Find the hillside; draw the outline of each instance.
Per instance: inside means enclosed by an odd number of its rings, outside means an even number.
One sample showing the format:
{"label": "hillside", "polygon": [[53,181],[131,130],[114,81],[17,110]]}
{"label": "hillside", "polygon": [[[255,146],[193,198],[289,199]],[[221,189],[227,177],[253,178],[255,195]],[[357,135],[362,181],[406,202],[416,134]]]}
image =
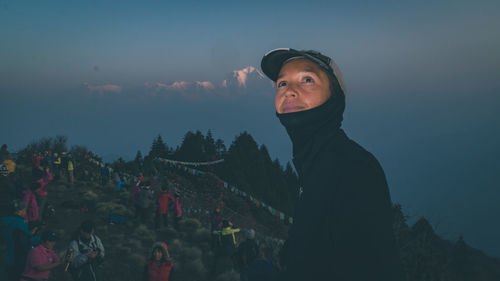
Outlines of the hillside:
{"label": "hillside", "polygon": [[[200,174],[193,174],[189,170],[155,161],[148,163],[142,158],[141,167],[148,165],[156,172],[148,177],[153,183],[153,189],[158,190],[160,184],[167,184],[171,190],[180,193],[184,212],[177,228],[171,225],[154,231],[152,219],[146,224],[140,224],[134,217],[134,211],[131,201],[133,186],[131,176],[119,192],[115,183],[111,182],[102,186],[99,182],[99,167],[92,158],[80,157],[75,185],[71,185],[65,177],[49,183],[49,204],[54,207],[56,213],[46,218],[44,229],[53,229],[62,237],[55,248],[59,254],[63,254],[74,232],[84,219],[93,219],[98,226],[96,233],[102,240],[106,250],[106,258],[101,268],[102,280],[141,280],[145,261],[149,254],[150,248],[155,241],[165,241],[174,260],[176,272],[176,280],[239,280],[239,275],[234,271],[218,274],[212,274],[214,255],[211,245],[211,241],[209,213],[218,205],[222,206],[224,217],[234,222],[235,226],[245,229],[250,228],[256,229],[258,242],[272,249],[272,255],[277,258],[288,227],[280,218],[257,206],[248,199],[226,189],[219,178],[211,172]],[[394,205],[394,230],[401,256],[407,281],[431,280],[480,281],[500,280],[500,260],[489,257],[482,252],[469,246],[462,238],[457,241],[450,241],[440,238],[426,219],[422,218],[413,225],[408,225],[401,206]],[[16,174],[17,178],[26,183],[30,179],[31,169],[22,156],[18,160]],[[51,280],[71,280],[69,274],[59,269],[52,271]],[[122,169],[115,163],[115,174],[129,175],[126,168],[128,163],[122,163]],[[10,176],[2,178],[1,192],[6,195],[7,181],[11,180]],[[123,223],[111,223],[110,214],[127,220]],[[2,254],[5,247],[2,243]]]}

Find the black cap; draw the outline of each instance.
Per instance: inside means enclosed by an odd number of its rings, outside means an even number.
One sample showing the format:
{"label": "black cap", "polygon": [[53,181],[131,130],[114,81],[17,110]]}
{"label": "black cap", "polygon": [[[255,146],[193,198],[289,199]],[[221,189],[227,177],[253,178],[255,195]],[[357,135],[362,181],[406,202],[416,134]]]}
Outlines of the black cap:
{"label": "black cap", "polygon": [[289,60],[302,57],[311,60],[317,64],[337,81],[345,96],[345,84],[340,70],[336,64],[331,58],[313,50],[297,50],[289,48],[280,48],[272,50],[265,54],[261,61],[261,68],[264,74],[269,77],[272,81],[276,82],[280,71],[283,65]]}

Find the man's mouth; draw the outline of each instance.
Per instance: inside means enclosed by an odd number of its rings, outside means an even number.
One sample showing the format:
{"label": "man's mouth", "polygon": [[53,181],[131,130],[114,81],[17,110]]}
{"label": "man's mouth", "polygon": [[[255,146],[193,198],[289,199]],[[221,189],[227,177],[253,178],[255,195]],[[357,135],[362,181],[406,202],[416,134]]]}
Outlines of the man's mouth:
{"label": "man's mouth", "polygon": [[281,111],[282,109],[282,113],[288,113],[300,111],[304,110],[306,108],[303,106],[298,104],[290,103],[291,104],[286,104],[282,106]]}

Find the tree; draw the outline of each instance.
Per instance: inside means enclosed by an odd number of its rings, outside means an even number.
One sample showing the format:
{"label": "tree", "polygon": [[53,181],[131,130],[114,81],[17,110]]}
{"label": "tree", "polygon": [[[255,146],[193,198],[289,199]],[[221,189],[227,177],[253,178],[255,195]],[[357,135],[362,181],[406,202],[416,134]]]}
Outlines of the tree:
{"label": "tree", "polygon": [[207,134],[204,140],[204,146],[205,158],[208,160],[213,160],[216,158],[217,154],[217,148],[215,142],[215,141],[210,130],[208,130]]}
{"label": "tree", "polygon": [[164,142],[161,136],[159,134],[157,138],[153,140],[153,145],[152,143],[151,149],[149,153],[149,157],[153,159],[158,157],[163,158],[168,158],[169,151],[168,147]]}
{"label": "tree", "polygon": [[67,151],[67,142],[68,138],[66,136],[60,135],[56,135],[52,150],[54,152],[60,153],[66,151]]}
{"label": "tree", "polygon": [[226,147],[224,143],[221,139],[217,139],[216,143],[215,141],[216,152],[218,156],[220,156],[226,153]]}
{"label": "tree", "polygon": [[7,150],[7,145],[5,144],[3,144],[0,149],[0,161],[6,160],[9,155],[8,148]]}
{"label": "tree", "polygon": [[176,159],[184,161],[204,161],[208,160],[206,156],[205,149],[205,139],[203,135],[200,131],[196,131],[196,134],[190,131],[185,134],[182,143],[180,147],[175,154]]}

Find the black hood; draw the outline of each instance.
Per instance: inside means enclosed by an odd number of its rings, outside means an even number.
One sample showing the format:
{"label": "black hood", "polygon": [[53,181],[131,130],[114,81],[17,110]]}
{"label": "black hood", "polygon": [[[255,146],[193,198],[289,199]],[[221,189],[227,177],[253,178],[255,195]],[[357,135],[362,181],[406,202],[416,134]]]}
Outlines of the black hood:
{"label": "black hood", "polygon": [[327,142],[337,135],[342,132],[340,128],[343,120],[343,114],[345,107],[345,97],[342,95],[334,95],[325,102],[319,106],[309,110],[290,113],[276,114],[282,124],[286,129],[291,139],[293,146],[293,161],[296,169],[300,176],[307,165],[308,159],[313,159],[316,155]]}

